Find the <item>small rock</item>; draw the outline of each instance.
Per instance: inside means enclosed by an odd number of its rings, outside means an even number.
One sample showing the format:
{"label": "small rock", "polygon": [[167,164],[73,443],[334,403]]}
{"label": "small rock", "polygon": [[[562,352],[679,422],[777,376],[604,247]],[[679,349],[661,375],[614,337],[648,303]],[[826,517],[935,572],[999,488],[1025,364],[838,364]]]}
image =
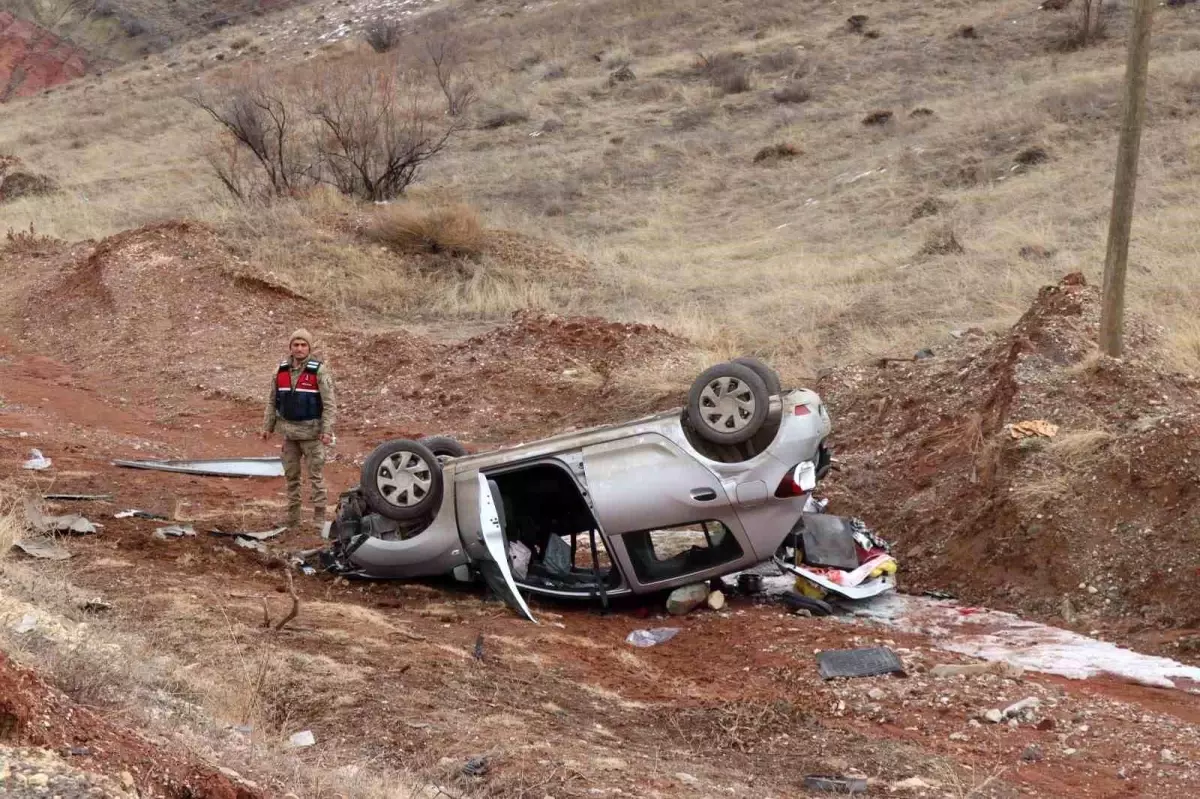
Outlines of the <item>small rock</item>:
{"label": "small rock", "polygon": [[1170,749],[1164,748],[1160,753],[1160,758],[1163,763],[1170,764],[1175,764],[1179,763],[1179,756]]}
{"label": "small rock", "polygon": [[1028,763],[1039,762],[1044,759],[1044,753],[1040,746],[1031,743],[1021,754],[1021,760]]}
{"label": "small rock", "polygon": [[1093,595],[1097,594],[1099,589],[1093,585],[1089,585],[1087,589],[1088,593]]}
{"label": "small rock", "polygon": [[726,601],[725,597],[722,591],[716,590],[710,593],[707,598],[707,603],[708,607],[715,611],[719,611],[725,607]]}
{"label": "small rock", "polygon": [[1079,751],[1074,748],[1066,748],[1064,751],[1064,755],[1069,757],[1075,755]]}
{"label": "small rock", "polygon": [[952,741],[957,741],[964,742],[969,740],[969,736],[965,733],[959,732],[954,732],[949,735],[949,739]]}
{"label": "small rock", "polygon": [[708,585],[704,583],[696,583],[675,589],[669,596],[666,603],[666,608],[671,615],[684,615],[708,600],[709,590]]}
{"label": "small rock", "polygon": [[882,689],[878,688],[872,688],[868,693],[869,698],[875,701],[881,701],[886,697],[886,693]]}
{"label": "small rock", "polygon": [[889,793],[904,791],[921,791],[935,789],[937,785],[928,782],[919,777],[914,776],[898,782],[891,784],[888,788]]}
{"label": "small rock", "polygon": [[43,773],[37,773],[26,778],[26,785],[36,788],[46,787],[49,782],[49,778],[47,774]]}
{"label": "small rock", "polygon": [[968,726],[974,728],[979,728],[983,726],[978,720],[973,718],[968,721]]}
{"label": "small rock", "polygon": [[130,772],[126,771],[120,774],[120,779],[122,787],[128,790],[135,787],[135,783],[133,775]]}
{"label": "small rock", "polygon": [[988,710],[984,714],[984,719],[990,723],[995,724],[999,724],[1003,719],[1003,713],[998,709],[993,708]]}
{"label": "small rock", "polygon": [[695,785],[698,781],[696,777],[685,772],[678,772],[674,774],[676,779],[685,784],[690,785]]}
{"label": "small rock", "polygon": [[1018,716],[1027,711],[1035,709],[1040,706],[1040,700],[1036,697],[1027,697],[1005,708],[1003,712],[1004,717],[1009,718],[1013,718]]}

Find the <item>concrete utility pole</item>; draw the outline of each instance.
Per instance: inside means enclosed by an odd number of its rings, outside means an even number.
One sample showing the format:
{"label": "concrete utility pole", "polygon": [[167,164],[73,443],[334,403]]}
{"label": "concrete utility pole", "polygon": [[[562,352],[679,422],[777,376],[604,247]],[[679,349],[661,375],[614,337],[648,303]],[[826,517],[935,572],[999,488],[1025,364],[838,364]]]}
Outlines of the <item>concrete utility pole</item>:
{"label": "concrete utility pole", "polygon": [[1158,0],[1134,0],[1133,22],[1129,43],[1122,122],[1105,264],[1100,335],[1100,346],[1107,355],[1120,358],[1123,349],[1124,293],[1141,132],[1145,114],[1145,97],[1153,10]]}

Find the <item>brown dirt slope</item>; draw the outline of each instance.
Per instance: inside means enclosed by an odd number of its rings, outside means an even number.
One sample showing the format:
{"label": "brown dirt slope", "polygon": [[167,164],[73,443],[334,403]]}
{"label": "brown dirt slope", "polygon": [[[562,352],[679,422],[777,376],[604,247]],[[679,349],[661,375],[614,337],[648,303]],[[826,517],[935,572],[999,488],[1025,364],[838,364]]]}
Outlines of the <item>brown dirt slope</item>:
{"label": "brown dirt slope", "polygon": [[31,96],[47,88],[87,74],[88,58],[82,50],[36,25],[17,18],[9,12],[0,10],[0,103],[15,97]]}
{"label": "brown dirt slope", "polygon": [[159,744],[155,744],[75,703],[32,671],[15,663],[0,652],[0,742],[70,750],[74,750],[89,768],[106,773],[128,772],[142,791],[173,799],[257,799],[262,793],[233,783],[214,768],[196,763],[190,758]]}
{"label": "brown dirt slope", "polygon": [[165,414],[184,406],[192,395],[229,397],[249,403],[260,402],[275,363],[286,354],[286,338],[298,325],[310,328],[318,338],[317,353],[328,359],[338,381],[343,431],[369,435],[447,433],[482,442],[509,441],[546,434],[567,427],[610,422],[672,404],[678,398],[653,388],[630,391],[622,376],[641,367],[657,374],[675,367],[690,350],[685,342],[657,328],[602,320],[521,313],[489,332],[461,342],[435,341],[402,329],[362,332],[354,323],[255,275],[207,226],[190,222],[167,222],[115,235],[93,246],[71,247],[39,243],[4,253],[15,272],[40,274],[25,291],[18,324],[22,343],[85,370],[102,373],[124,394],[138,387],[151,390]]}
{"label": "brown dirt slope", "polygon": [[[1150,352],[1155,328],[1135,319],[1127,327],[1127,359],[1104,358],[1095,348],[1099,314],[1099,292],[1071,274],[1056,285],[1043,288],[1030,308],[1008,332],[991,338],[969,330],[927,359],[850,368],[828,375],[819,387],[834,411],[836,445],[848,468],[833,482],[840,503],[868,519],[897,542],[911,588],[953,590],[965,598],[1074,619],[1104,620],[1132,628],[1193,628],[1200,624],[1200,593],[1196,593],[1200,485],[1196,377],[1168,371],[1140,354]],[[1058,426],[1054,436],[1015,437],[1010,424],[1041,419]]]}

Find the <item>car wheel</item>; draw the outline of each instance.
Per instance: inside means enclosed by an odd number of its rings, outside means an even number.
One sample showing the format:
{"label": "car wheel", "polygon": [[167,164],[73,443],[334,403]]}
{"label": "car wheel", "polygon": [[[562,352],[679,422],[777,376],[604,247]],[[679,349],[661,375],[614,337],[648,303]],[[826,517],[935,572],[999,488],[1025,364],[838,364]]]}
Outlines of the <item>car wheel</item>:
{"label": "car wheel", "polygon": [[778,373],[762,360],[754,357],[745,356],[732,359],[731,363],[741,364],[753,370],[764,381],[769,396],[776,396],[782,393],[782,384]]}
{"label": "car wheel", "polygon": [[370,453],[362,467],[360,487],[369,507],[378,514],[397,521],[410,521],[433,515],[441,505],[444,483],[440,464],[434,453],[423,444],[413,440],[399,439],[383,443]]}
{"label": "car wheel", "polygon": [[713,443],[722,444],[736,444],[752,439],[762,426],[767,416],[770,395],[764,382],[753,369],[741,364],[729,362],[710,367],[695,380],[689,392],[687,406],[689,420],[701,437]]}
{"label": "car wheel", "polygon": [[430,436],[418,440],[434,454],[440,464],[451,458],[463,457],[469,454],[465,447],[455,439],[449,436]]}

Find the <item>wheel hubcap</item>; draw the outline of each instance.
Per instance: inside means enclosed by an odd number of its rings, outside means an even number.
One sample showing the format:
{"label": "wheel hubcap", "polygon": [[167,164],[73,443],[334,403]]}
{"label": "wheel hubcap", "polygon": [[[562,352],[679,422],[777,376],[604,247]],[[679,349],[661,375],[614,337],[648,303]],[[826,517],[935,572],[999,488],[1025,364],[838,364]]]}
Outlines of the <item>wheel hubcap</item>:
{"label": "wheel hubcap", "polygon": [[428,495],[432,479],[430,467],[424,460],[412,452],[403,451],[391,455],[382,462],[377,471],[376,481],[379,491],[388,502],[399,507],[412,507],[420,503]]}
{"label": "wheel hubcap", "polygon": [[741,431],[748,426],[755,412],[756,402],[751,388],[735,377],[719,377],[710,382],[701,393],[700,404],[703,420],[715,431],[727,433]]}

